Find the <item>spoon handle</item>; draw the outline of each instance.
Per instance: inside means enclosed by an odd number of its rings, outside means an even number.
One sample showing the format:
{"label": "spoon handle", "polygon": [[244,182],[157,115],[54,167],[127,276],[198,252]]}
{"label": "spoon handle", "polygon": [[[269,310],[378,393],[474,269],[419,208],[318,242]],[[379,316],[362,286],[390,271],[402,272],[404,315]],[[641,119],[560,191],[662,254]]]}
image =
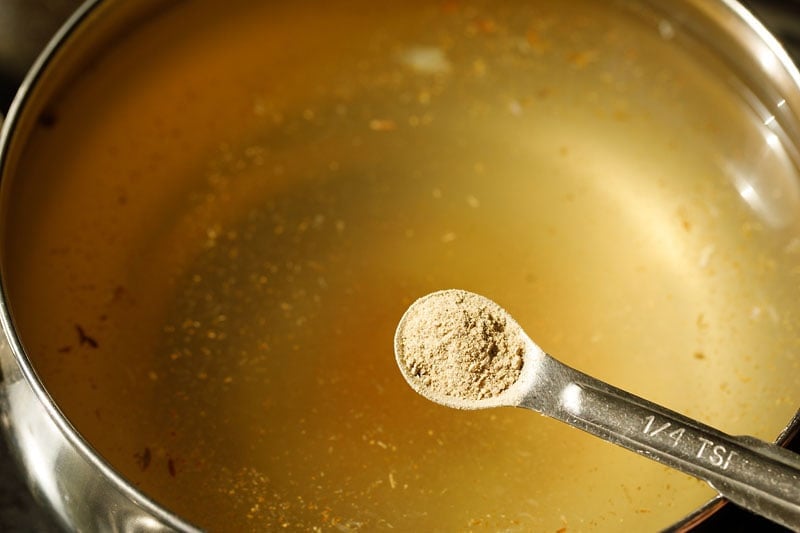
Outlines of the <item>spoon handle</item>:
{"label": "spoon handle", "polygon": [[552,367],[542,370],[541,375],[549,377],[535,384],[519,405],[557,419],[671,467],[706,481],[723,496],[741,506],[794,530],[800,530],[800,455],[751,437],[734,437],[595,379],[546,356],[540,363]]}

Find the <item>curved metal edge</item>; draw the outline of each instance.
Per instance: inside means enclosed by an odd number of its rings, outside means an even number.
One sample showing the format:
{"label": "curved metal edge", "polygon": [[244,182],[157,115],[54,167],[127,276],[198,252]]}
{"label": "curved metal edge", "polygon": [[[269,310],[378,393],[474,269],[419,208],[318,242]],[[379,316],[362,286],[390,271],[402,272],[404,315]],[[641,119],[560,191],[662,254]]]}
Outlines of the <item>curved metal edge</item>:
{"label": "curved metal edge", "polygon": [[[794,86],[800,90],[800,70],[790,56],[788,52],[778,40],[750,10],[736,0],[721,0],[724,5],[751,28],[759,39],[766,44],[770,51],[779,62],[781,66],[792,81]],[[800,431],[800,408],[776,438],[775,443],[783,446],[787,445]]]}
{"label": "curved metal edge", "polygon": [[718,512],[730,502],[721,496],[717,496],[676,524],[664,530],[663,533],[684,533],[689,532],[704,522],[710,517]]}
{"label": "curved metal edge", "polygon": [[[769,31],[755,14],[737,0],[721,0],[721,3],[733,17],[744,23],[767,48],[790,79],[795,87],[800,88],[800,71],[790,56],[788,52],[774,35]],[[663,531],[679,533],[690,531],[718,512],[727,505],[728,501],[720,496],[717,496],[688,516]],[[800,411],[799,409],[776,438],[774,443],[786,447],[800,432]]]}
{"label": "curved metal edge", "polygon": [[733,14],[744,22],[753,30],[755,34],[769,49],[792,80],[796,86],[800,87],[800,71],[787,50],[776,37],[761,21],[751,10],[737,0],[720,0]]}
{"label": "curved metal edge", "polygon": [[[751,11],[737,0],[721,0],[722,4],[726,6],[732,13],[754,31],[755,35],[765,44],[791,80],[794,87],[800,91],[800,70],[790,56],[788,52],[778,40]],[[800,408],[776,438],[775,443],[785,447],[800,431]]]}
{"label": "curved metal edge", "polygon": [[[201,531],[164,509],[133,487],[102,459],[66,419],[45,389],[32,367],[26,353],[13,332],[13,322],[6,304],[6,292],[0,271],[0,324],[16,358],[21,371],[53,421],[76,449],[104,475],[110,479],[127,495],[144,508],[172,526],[185,531]],[[32,88],[63,42],[74,30],[103,0],[86,0],[58,31],[42,52],[23,81],[9,108],[6,121],[0,113],[0,175],[5,165],[8,140],[12,135],[20,113]],[[733,14],[747,25],[767,46],[796,85],[800,88],[800,71],[785,49],[775,37],[750,10],[736,0],[721,0],[722,4]],[[679,533],[689,531],[720,510],[729,502],[720,496],[714,498],[685,518],[664,531]],[[800,433],[800,409],[776,438],[776,444],[784,446]]]}
{"label": "curved metal edge", "polygon": [[[180,531],[197,532],[201,530],[168,511],[136,488],[120,475],[109,463],[105,461],[72,425],[57,406],[36,373],[28,356],[15,333],[14,322],[7,304],[7,293],[3,274],[0,269],[0,325],[20,370],[25,379],[51,420],[77,452],[102,475],[109,479],[122,493],[138,506],[166,525]],[[105,0],[86,0],[66,21],[47,44],[26,75],[9,107],[5,121],[0,114],[0,190],[2,190],[2,175],[7,163],[9,143],[17,127],[23,110],[35,85],[66,40],[75,32],[79,25],[86,21]]]}

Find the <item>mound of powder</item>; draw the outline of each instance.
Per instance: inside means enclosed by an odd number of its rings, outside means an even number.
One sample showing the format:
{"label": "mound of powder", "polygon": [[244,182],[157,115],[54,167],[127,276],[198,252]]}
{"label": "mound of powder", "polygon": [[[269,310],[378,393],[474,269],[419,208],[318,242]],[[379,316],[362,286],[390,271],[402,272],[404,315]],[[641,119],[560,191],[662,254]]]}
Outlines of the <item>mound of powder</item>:
{"label": "mound of powder", "polygon": [[475,400],[494,397],[503,392],[518,380],[523,363],[524,343],[518,326],[508,320],[508,315],[503,309],[489,300],[473,293],[459,290],[447,290],[434,293],[420,299],[409,308],[398,331],[398,362],[419,390],[425,390],[436,396],[445,396],[456,399]]}

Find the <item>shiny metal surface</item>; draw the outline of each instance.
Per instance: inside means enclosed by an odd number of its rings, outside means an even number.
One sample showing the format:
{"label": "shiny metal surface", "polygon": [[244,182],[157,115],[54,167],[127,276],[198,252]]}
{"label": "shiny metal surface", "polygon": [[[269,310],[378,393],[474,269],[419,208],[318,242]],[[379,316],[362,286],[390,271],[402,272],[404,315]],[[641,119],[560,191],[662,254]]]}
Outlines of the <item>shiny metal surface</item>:
{"label": "shiny metal surface", "polygon": [[[13,331],[13,322],[5,302],[5,288],[0,286],[0,319],[4,333],[4,341],[0,345],[0,369],[2,373],[2,424],[12,448],[25,473],[35,495],[48,506],[62,526],[69,530],[123,532],[132,531],[195,531],[194,527],[160,507],[125,481],[95,453],[58,410],[39,380]],[[9,147],[20,123],[26,105],[50,59],[89,15],[101,9],[101,1],[89,1],[77,10],[43,52],[22,84],[0,134],[0,169],[8,163]]]}
{"label": "shiny metal surface", "polygon": [[41,402],[40,392],[28,382],[20,368],[14,368],[11,344],[4,344],[1,349],[0,358],[3,362],[4,383],[3,402],[3,426],[37,496],[49,505],[53,513],[65,528],[80,531],[157,531],[190,530],[191,528],[158,508],[150,501],[135,492],[106,465],[82,442],[74,437],[74,431],[62,422],[58,413]]}
{"label": "shiny metal surface", "polygon": [[[0,318],[7,342],[0,343],[2,423],[14,452],[35,494],[53,510],[59,523],[67,529],[91,531],[194,531],[193,527],[161,508],[119,477],[88,445],[61,414],[48,396],[17,339],[4,297],[5,291],[0,288]],[[699,40],[721,55],[748,84],[764,120],[779,124],[797,147],[800,136],[800,74],[780,45],[751,13],[733,1],[682,0],[666,6],[663,2],[652,2],[654,8],[671,24],[684,26]],[[116,4],[112,1],[92,0],[76,13],[38,61],[24,82],[12,105],[0,139],[0,177],[13,154],[15,136],[24,130],[25,110],[47,65],[76,27],[92,12]],[[724,504],[717,498],[676,526],[674,530],[685,530],[706,519]],[[798,430],[800,420],[796,416],[777,439],[778,444],[785,444]],[[0,181],[1,206],[8,202]],[[11,78],[20,69],[14,66]]]}

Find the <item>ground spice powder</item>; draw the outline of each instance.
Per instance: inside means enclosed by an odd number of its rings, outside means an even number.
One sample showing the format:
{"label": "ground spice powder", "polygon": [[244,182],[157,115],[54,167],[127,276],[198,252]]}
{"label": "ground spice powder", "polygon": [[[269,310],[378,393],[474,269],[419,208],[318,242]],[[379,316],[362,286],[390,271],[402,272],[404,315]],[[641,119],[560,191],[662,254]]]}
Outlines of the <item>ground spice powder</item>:
{"label": "ground spice powder", "polygon": [[523,363],[524,344],[521,331],[501,307],[476,294],[460,290],[447,290],[434,293],[422,298],[410,307],[403,320],[399,333],[398,359],[408,377],[415,382],[417,388],[438,396],[446,396],[454,399],[475,400],[494,397],[503,392],[518,380]]}

